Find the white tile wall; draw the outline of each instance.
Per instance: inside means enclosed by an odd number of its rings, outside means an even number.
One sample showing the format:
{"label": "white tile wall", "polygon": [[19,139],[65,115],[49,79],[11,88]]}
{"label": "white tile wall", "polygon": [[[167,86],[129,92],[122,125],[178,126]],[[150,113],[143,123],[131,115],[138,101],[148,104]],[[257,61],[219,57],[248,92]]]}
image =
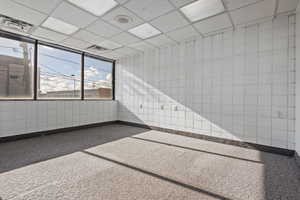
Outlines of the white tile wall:
{"label": "white tile wall", "polygon": [[2,101],[0,104],[0,137],[24,134],[32,132],[43,131],[62,128],[77,126],[108,121],[113,121],[117,119],[117,101]]}
{"label": "white tile wall", "polygon": [[119,103],[118,116],[120,120],[142,123],[167,128],[182,130],[219,137],[291,149],[295,149],[295,34],[295,15],[277,17],[274,21],[269,21],[206,37],[148,51],[141,54],[123,58],[117,62],[116,71],[116,92]]}

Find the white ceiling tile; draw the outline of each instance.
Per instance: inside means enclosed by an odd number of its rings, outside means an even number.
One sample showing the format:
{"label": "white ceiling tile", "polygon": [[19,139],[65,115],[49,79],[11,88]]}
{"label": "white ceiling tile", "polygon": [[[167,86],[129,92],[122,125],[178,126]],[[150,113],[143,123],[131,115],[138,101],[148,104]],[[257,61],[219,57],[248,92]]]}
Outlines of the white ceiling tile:
{"label": "white ceiling tile", "polygon": [[118,43],[125,45],[133,43],[140,41],[140,39],[126,32],[124,32],[110,39]]}
{"label": "white ceiling tile", "polygon": [[34,10],[21,5],[14,2],[10,0],[0,0],[0,13],[7,16],[21,20],[32,24],[37,25],[41,24],[43,20],[47,17],[46,15]]}
{"label": "white ceiling tile", "polygon": [[122,55],[114,51],[108,53],[106,53],[100,56],[110,59],[118,59],[124,56],[125,55]]}
{"label": "white ceiling tile", "polygon": [[106,40],[98,44],[99,46],[109,49],[116,49],[122,47],[122,45],[116,42],[110,40]]}
{"label": "white ceiling tile", "polygon": [[67,36],[63,34],[58,33],[47,29],[38,27],[32,34],[34,36],[41,38],[41,39],[44,38],[48,40],[50,40],[54,41],[59,42],[67,38],[69,36]]}
{"label": "white ceiling tile", "polygon": [[232,27],[232,25],[227,13],[225,13],[223,14],[209,18],[210,19],[203,20],[194,24],[194,25],[200,32],[204,34],[207,33],[223,29],[227,28]]}
{"label": "white ceiling tile", "polygon": [[115,27],[107,23],[102,20],[98,20],[86,28],[87,30],[92,32],[103,37],[112,37],[117,34],[122,32],[122,30]]}
{"label": "white ceiling tile", "polygon": [[133,48],[141,51],[145,51],[145,50],[154,48],[154,46],[151,46],[153,45],[147,43],[143,41],[140,42],[128,45]]}
{"label": "white ceiling tile", "polygon": [[[124,30],[127,30],[140,24],[143,23],[143,20],[141,19],[133,13],[127,9],[123,7],[119,7],[104,15],[102,19]],[[121,16],[120,15],[128,16],[131,20],[127,23],[121,24],[123,23],[118,22],[116,19],[117,16]]]}
{"label": "white ceiling tile", "polygon": [[70,37],[68,38],[62,42],[66,45],[74,48],[85,49],[90,46],[93,45],[89,43],[84,41],[80,40]]}
{"label": "white ceiling tile", "polygon": [[107,53],[109,54],[101,55],[102,56],[108,59],[114,59],[115,60],[119,58],[113,55],[111,54],[113,53]]}
{"label": "white ceiling tile", "polygon": [[133,49],[128,47],[125,47],[118,49],[114,51],[116,53],[122,55],[130,55],[138,53],[139,51]]}
{"label": "white ceiling tile", "polygon": [[62,3],[62,0],[29,0],[14,0],[14,1],[24,5],[31,8],[35,9],[41,12],[49,14],[61,1]]}
{"label": "white ceiling tile", "polygon": [[97,35],[95,35],[95,34],[85,30],[81,30],[77,32],[72,36],[75,38],[88,42],[93,44],[97,44],[105,40],[106,39]]}
{"label": "white ceiling tile", "polygon": [[170,3],[168,0],[131,0],[125,4],[123,5],[126,7],[137,14],[139,16],[146,20],[150,20],[162,15],[174,9],[174,8]]}
{"label": "white ceiling tile", "polygon": [[145,41],[155,46],[162,46],[166,44],[173,43],[174,43],[174,41],[170,39],[166,36],[165,35],[161,35],[153,38],[151,38]]}
{"label": "white ceiling tile", "polygon": [[287,12],[289,11],[296,10],[298,4],[298,0],[279,0],[278,8],[277,13]]}
{"label": "white ceiling tile", "polygon": [[64,2],[57,7],[52,14],[52,17],[54,17],[62,20],[66,22],[74,25],[78,27],[82,28],[90,24],[97,19],[96,17],[68,3]]}
{"label": "white ceiling tile", "polygon": [[255,20],[267,17],[273,16],[275,8],[276,0],[265,0],[258,3],[230,12],[232,18],[235,24],[236,25],[246,23]]}
{"label": "white ceiling tile", "polygon": [[187,25],[190,23],[177,11],[172,11],[174,12],[169,13],[158,18],[150,22],[153,25],[160,30],[165,33],[176,29]]}
{"label": "white ceiling tile", "polygon": [[193,2],[197,0],[169,0],[178,8],[179,8]]}
{"label": "white ceiling tile", "polygon": [[248,5],[262,1],[263,0],[224,0],[225,5],[227,6],[228,10],[232,10],[240,8]]}
{"label": "white ceiling tile", "polygon": [[174,40],[179,41],[187,39],[192,37],[199,36],[199,33],[190,25],[187,26],[183,28],[178,29],[171,32],[167,33],[168,36]]}
{"label": "white ceiling tile", "polygon": [[129,0],[116,0],[119,4],[123,4],[127,2]]}

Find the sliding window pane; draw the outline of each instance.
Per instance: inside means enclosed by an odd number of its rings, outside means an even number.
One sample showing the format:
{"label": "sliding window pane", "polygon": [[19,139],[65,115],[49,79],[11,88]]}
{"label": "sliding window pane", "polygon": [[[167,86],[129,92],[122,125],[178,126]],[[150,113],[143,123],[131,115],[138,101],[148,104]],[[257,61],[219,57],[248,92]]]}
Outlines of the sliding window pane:
{"label": "sliding window pane", "polygon": [[34,44],[5,38],[0,38],[0,98],[5,99],[25,99],[33,97],[33,86],[34,52]]}
{"label": "sliding window pane", "polygon": [[38,67],[37,71],[38,77],[38,97],[41,98],[55,99],[59,98],[66,99],[70,99],[74,98],[76,99],[80,98],[81,94],[81,54],[76,53],[54,48],[49,46],[39,45],[38,48]]}
{"label": "sliding window pane", "polygon": [[112,99],[112,75],[113,63],[93,58],[86,56],[85,55],[84,78],[84,93],[85,99]]}

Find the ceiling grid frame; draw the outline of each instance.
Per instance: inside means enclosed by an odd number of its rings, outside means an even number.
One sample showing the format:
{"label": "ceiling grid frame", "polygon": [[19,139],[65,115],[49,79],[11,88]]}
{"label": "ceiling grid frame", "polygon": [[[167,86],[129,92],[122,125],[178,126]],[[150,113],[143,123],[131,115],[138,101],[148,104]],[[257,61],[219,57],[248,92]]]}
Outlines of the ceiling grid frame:
{"label": "ceiling grid frame", "polygon": [[[74,4],[67,0],[57,0],[56,5],[48,12],[40,10],[33,6],[32,7],[25,3],[15,0],[8,0],[15,4],[22,7],[33,10],[47,16],[40,24],[33,27],[30,32],[23,35],[38,39],[44,40],[47,42],[53,42],[55,44],[59,43],[51,38],[42,38],[33,34],[40,28],[66,36],[66,38],[59,42],[66,46],[90,53],[114,59],[124,56],[124,50],[129,48],[130,52],[134,52],[138,53],[144,51],[139,47],[144,46],[149,46],[152,48],[157,48],[166,45],[158,43],[154,45],[154,44],[147,41],[159,37],[165,37],[173,43],[180,43],[181,40],[169,36],[170,33],[186,29],[195,31],[199,34],[182,40],[186,40],[192,37],[207,37],[210,33],[213,34],[226,31],[228,29],[218,29],[205,34],[198,30],[195,26],[196,23],[201,21],[205,22],[209,19],[225,13],[227,14],[230,20],[233,30],[235,30],[237,26],[242,26],[242,24],[235,24],[231,13],[235,11],[249,8],[251,6],[264,2],[271,5],[273,1],[276,1],[276,5],[272,17],[275,18],[279,13],[278,13],[280,2],[286,0],[250,0],[237,6],[237,8],[231,9],[228,8],[228,3],[234,4],[234,1],[230,0],[226,1],[224,0],[220,0],[224,7],[224,11],[200,20],[191,22],[180,9],[181,8],[197,1],[198,0],[187,0],[182,4],[178,3],[174,0],[164,0],[167,2],[161,5],[168,5],[168,8],[160,10],[160,14],[148,20],[140,16],[135,12],[128,8],[128,4],[134,0],[114,0],[119,4],[100,16],[97,16],[86,10]],[[125,36],[129,34],[136,38],[136,36],[128,31],[130,29],[122,29],[114,24],[110,23],[109,20],[104,19],[105,16],[120,8],[124,9],[138,18],[140,21],[139,25],[147,22],[157,29],[161,31],[161,34],[149,38],[143,39],[139,38],[138,42],[134,40],[125,44],[120,44],[123,46],[108,52],[100,53],[92,52],[86,49],[79,48],[74,44],[67,45],[63,42],[74,39],[75,42],[77,40],[83,43],[87,43],[87,41],[77,37],[76,34],[81,31],[86,31],[91,34],[95,35],[95,37],[101,37],[106,40],[119,43],[118,42],[113,40],[115,37],[119,38],[123,35]],[[85,13],[87,13],[96,17],[94,20],[79,29],[71,35],[67,35],[50,29],[43,26],[42,25],[64,2],[76,8]],[[164,32],[158,27],[153,24],[153,22],[173,12],[178,12],[183,19],[187,20],[188,24],[183,24],[169,31]],[[121,31],[115,35],[104,37],[99,34],[96,34],[86,29],[99,20],[102,21],[115,28]],[[291,9],[285,12],[289,13],[293,13],[295,8],[293,6],[297,0],[287,0],[288,5],[287,7]],[[159,0],[153,0],[154,3],[159,2]],[[254,22],[261,19],[256,19],[252,21]],[[245,24],[251,24],[251,21],[250,21]],[[97,42],[92,44],[97,46]],[[192,30],[188,28],[192,26]],[[120,56],[118,56],[118,52],[120,52]],[[9,1],[7,0],[0,0],[1,1]],[[286,9],[285,7],[280,10]],[[137,48],[133,47],[137,46]]]}

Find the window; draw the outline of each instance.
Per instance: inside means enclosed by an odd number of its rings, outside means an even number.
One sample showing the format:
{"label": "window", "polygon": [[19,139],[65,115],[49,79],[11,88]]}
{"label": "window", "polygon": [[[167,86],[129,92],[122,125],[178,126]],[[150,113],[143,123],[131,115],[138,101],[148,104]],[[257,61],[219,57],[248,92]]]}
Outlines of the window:
{"label": "window", "polygon": [[43,45],[38,45],[38,65],[37,69],[38,81],[37,86],[38,98],[61,98],[66,99],[77,98],[77,99],[81,97],[81,54],[63,50]]}
{"label": "window", "polygon": [[0,99],[8,100],[17,99],[30,99],[34,100],[39,99],[76,99],[109,100],[113,100],[113,90],[114,86],[113,77],[114,64],[112,60],[99,58],[95,56],[57,45],[53,45],[36,40],[31,38],[0,30]]}
{"label": "window", "polygon": [[97,59],[91,57],[85,56],[84,64],[84,95],[85,99],[112,99],[112,77],[113,63]]}
{"label": "window", "polygon": [[34,49],[34,44],[26,42],[9,39],[4,38],[0,38],[0,98],[16,99],[20,98],[24,99],[33,97],[33,89]]}

